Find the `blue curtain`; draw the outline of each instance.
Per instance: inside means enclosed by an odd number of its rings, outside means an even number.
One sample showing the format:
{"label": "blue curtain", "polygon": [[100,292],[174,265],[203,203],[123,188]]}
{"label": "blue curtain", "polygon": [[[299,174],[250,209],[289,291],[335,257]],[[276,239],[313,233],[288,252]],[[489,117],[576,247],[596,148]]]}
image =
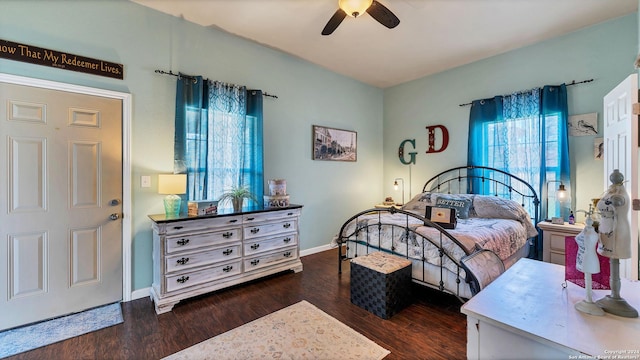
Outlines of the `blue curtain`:
{"label": "blue curtain", "polygon": [[195,77],[179,77],[177,83],[176,98],[174,149],[174,173],[187,174],[187,192],[185,196],[187,200],[200,200],[203,198],[197,195],[203,190],[206,179],[206,162],[201,162],[203,153],[206,158],[206,139],[201,139],[194,134],[206,133],[206,112],[204,108],[204,79],[200,76]]}
{"label": "blue curtain", "polygon": [[263,95],[261,90],[247,90],[246,132],[247,130],[244,163],[244,168],[248,170],[243,175],[244,182],[256,196],[259,202],[262,202],[264,189],[263,185],[264,181],[263,141]]}
{"label": "blue curtain", "polygon": [[[473,101],[471,106],[469,127],[468,156],[467,165],[472,166],[489,166],[488,152],[484,150],[487,143],[488,145],[490,135],[487,130],[489,124],[494,123],[498,123],[502,121],[502,96],[497,96],[491,99],[477,100]],[[482,173],[474,173],[474,169],[467,172],[473,176],[475,180],[469,183],[468,193],[489,193],[488,189],[482,189],[481,186],[488,186],[480,180]]]}
{"label": "blue curtain", "polygon": [[[470,112],[468,150],[468,165],[493,167],[510,173],[526,181],[536,189],[541,201],[540,215],[542,219],[547,218],[548,198],[548,181],[561,180],[571,194],[568,148],[567,106],[566,85],[558,86],[547,86],[505,96],[497,96],[491,99],[473,101]],[[551,207],[553,217],[559,215],[567,219],[570,208],[558,209],[554,201]],[[533,248],[531,257],[540,258],[542,251],[542,244],[540,240]],[[560,183],[554,183],[556,188]]]}
{"label": "blue curtain", "polygon": [[[187,173],[187,200],[216,200],[227,190],[233,187],[244,186],[249,188],[259,201],[263,197],[263,150],[262,137],[263,133],[262,100],[262,92],[253,90],[247,91],[245,87],[207,80],[197,77],[195,81],[182,78],[177,83],[175,150],[175,167],[174,172]],[[230,203],[221,207],[231,207]]]}
{"label": "blue curtain", "polygon": [[[548,169],[546,173],[540,173],[547,178],[541,178],[541,183],[549,186],[543,186],[541,193],[541,197],[546,200],[548,196],[549,189],[553,189],[554,194],[560,183],[554,181],[561,181],[564,185],[568,193],[572,195],[572,189],[570,175],[569,140],[568,127],[568,106],[566,84],[556,86],[546,86],[542,89],[541,104],[542,119],[546,122],[543,130],[547,132],[544,136],[548,139],[553,140],[557,135],[556,142],[550,141],[550,146],[546,147],[545,166]],[[559,207],[557,203],[550,204],[549,208],[556,210],[549,214],[546,213],[547,206],[543,206],[543,218],[554,216],[560,216],[567,220],[571,210],[572,204],[570,203],[563,207]],[[554,143],[557,147],[552,147]]]}

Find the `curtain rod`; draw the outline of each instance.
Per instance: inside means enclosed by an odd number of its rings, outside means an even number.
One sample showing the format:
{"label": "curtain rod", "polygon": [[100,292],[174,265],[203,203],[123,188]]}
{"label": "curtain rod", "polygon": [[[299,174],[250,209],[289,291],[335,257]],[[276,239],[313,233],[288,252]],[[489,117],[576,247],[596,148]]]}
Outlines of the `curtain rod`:
{"label": "curtain rod", "polygon": [[[197,78],[196,77],[182,74],[176,74],[171,71],[167,72],[162,70],[155,70],[155,74],[156,73],[164,75],[169,75],[173,76],[178,77],[178,79],[182,78],[191,79],[195,82],[197,82]],[[276,95],[274,95],[263,92],[262,95],[267,97],[271,97],[276,99],[279,97]]]}
{"label": "curtain rod", "polygon": [[[576,82],[574,79],[571,83],[567,83],[566,86],[570,86],[575,85],[592,82],[594,81],[593,77],[592,79],[589,79]],[[472,102],[469,103],[459,104],[460,107],[472,105]],[[521,92],[525,92],[523,91],[518,91]],[[517,91],[516,93],[518,93]]]}

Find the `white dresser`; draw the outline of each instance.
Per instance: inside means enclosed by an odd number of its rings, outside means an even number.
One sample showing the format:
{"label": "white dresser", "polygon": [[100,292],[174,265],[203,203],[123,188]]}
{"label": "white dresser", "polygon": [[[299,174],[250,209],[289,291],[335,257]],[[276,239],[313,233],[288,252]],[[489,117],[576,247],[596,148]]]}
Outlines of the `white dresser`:
{"label": "white dresser", "polygon": [[[607,313],[603,316],[588,315],[575,309],[574,304],[585,299],[586,290],[569,281],[564,288],[565,268],[559,265],[530,259],[520,259],[497,279],[463,305],[460,311],[467,315],[467,359],[640,359],[640,319],[621,317]],[[633,308],[640,309],[640,282],[621,279],[621,295]],[[611,290],[593,290],[593,301],[610,294]]]}
{"label": "white dresser", "polygon": [[272,208],[209,216],[168,218],[163,215],[151,215],[153,231],[153,282],[151,290],[151,296],[158,314],[170,311],[181,300],[287,270],[302,271],[303,267],[299,257],[299,232],[298,225],[302,205],[291,205],[285,208]]}

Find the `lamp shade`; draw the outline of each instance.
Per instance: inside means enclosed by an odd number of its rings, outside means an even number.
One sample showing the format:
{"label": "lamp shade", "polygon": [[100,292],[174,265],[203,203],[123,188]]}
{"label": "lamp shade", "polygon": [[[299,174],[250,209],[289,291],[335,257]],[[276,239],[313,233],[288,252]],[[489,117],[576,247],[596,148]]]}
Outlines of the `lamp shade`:
{"label": "lamp shade", "polygon": [[158,174],[158,194],[186,194],[186,184],[187,178],[186,174]]}
{"label": "lamp shade", "polygon": [[556,191],[556,195],[559,201],[562,201],[566,199],[567,197],[567,193],[563,183],[561,183],[559,187]]}
{"label": "lamp shade", "polygon": [[352,17],[356,17],[363,14],[372,4],[373,0],[339,0],[339,7],[348,15]]}
{"label": "lamp shade", "polygon": [[398,190],[399,186],[398,181],[401,181],[402,183],[402,203],[400,204],[404,205],[404,179],[402,178],[397,178],[395,179],[394,180],[394,190]]}

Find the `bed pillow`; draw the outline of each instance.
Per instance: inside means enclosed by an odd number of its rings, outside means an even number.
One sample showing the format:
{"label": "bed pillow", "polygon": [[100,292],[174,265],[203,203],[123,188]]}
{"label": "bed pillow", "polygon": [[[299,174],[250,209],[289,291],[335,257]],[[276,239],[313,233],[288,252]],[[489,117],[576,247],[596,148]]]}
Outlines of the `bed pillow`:
{"label": "bed pillow", "polygon": [[426,207],[435,205],[435,194],[429,192],[425,192],[416,195],[407,203],[402,207],[403,210],[410,211],[418,214],[422,217],[425,213]]}
{"label": "bed pillow", "polygon": [[510,219],[519,221],[525,226],[529,237],[537,236],[538,233],[531,220],[531,216],[521,204],[513,200],[487,195],[483,196],[479,195],[474,197],[473,204],[477,217],[484,218]]}
{"label": "bed pillow", "polygon": [[472,200],[467,198],[453,195],[441,195],[437,197],[435,206],[440,207],[448,208],[456,210],[457,217],[461,219],[465,219],[469,218],[469,212],[472,205]]}

